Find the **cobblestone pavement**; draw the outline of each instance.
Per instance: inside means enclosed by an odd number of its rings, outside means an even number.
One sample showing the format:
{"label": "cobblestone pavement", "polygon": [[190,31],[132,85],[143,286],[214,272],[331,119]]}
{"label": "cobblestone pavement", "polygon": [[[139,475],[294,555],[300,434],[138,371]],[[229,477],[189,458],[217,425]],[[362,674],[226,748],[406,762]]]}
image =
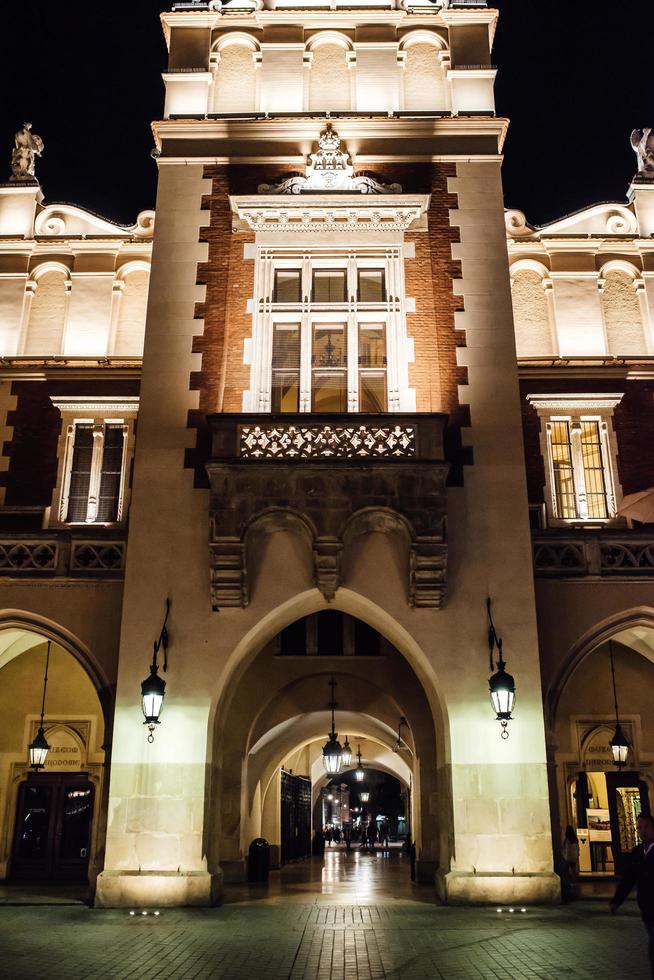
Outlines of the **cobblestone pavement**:
{"label": "cobblestone pavement", "polygon": [[[411,886],[404,864],[397,857],[386,863],[378,856],[362,862],[354,856],[332,854],[322,863],[310,862],[272,876],[270,885],[228,888],[227,904],[218,909],[162,910],[158,916],[130,915],[128,910],[96,910],[79,903],[37,905],[38,895],[33,891],[25,897],[32,904],[12,904],[11,890],[5,890],[4,905],[0,905],[0,978],[8,980],[104,980],[108,977],[135,980],[195,980],[202,977],[229,980],[649,980],[645,934],[633,902],[616,918],[609,916],[605,902],[581,902],[569,907],[497,913],[496,909],[455,909],[436,906],[431,888]],[[25,896],[16,893],[14,899],[23,902]]]}
{"label": "cobblestone pavement", "polygon": [[393,905],[335,906],[251,903],[210,910],[163,910],[160,916],[129,916],[126,911],[99,911],[80,906],[61,907],[5,907],[0,910],[0,976],[3,980],[97,978],[172,978],[224,978],[228,980],[415,980],[643,980],[650,976],[646,963],[644,931],[634,909],[615,919],[609,917],[603,905],[591,904],[556,910],[529,910],[526,914],[498,915],[494,910],[450,909],[403,901]]}

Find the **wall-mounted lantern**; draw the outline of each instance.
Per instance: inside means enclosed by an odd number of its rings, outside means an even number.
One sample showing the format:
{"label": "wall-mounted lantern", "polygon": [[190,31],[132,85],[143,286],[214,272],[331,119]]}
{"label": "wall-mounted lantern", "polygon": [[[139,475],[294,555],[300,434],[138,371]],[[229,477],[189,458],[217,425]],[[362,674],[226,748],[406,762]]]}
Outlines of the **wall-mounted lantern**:
{"label": "wall-mounted lantern", "polygon": [[31,768],[38,771],[44,767],[50,746],[45,737],[44,728],[44,715],[49,665],[51,649],[51,641],[48,641],[47,646],[45,671],[43,687],[42,704],[40,718],[40,723],[37,735],[28,748]]}
{"label": "wall-mounted lantern", "polygon": [[[502,730],[501,737],[505,740],[509,738],[508,727],[508,722],[512,720],[512,713],[515,704],[516,692],[514,677],[506,672],[506,664],[503,658],[503,641],[498,635],[494,626],[491,609],[492,605],[491,599],[487,598],[487,611],[489,627],[488,632],[488,640],[491,671],[495,670],[489,680],[490,695],[491,703],[496,714],[496,719],[501,722]],[[497,665],[493,660],[496,648],[498,655]]]}
{"label": "wall-mounted lantern", "polygon": [[166,683],[158,674],[158,653],[163,648],[163,671],[166,672],[168,663],[167,656],[169,641],[169,635],[167,629],[167,624],[171,602],[167,597],[165,617],[158,640],[153,643],[153,658],[149,675],[141,684],[142,707],[144,718],[144,723],[149,728],[148,742],[152,743],[154,739],[154,729],[159,723],[164,700]]}
{"label": "wall-mounted lantern", "polygon": [[615,766],[621,769],[626,765],[630,746],[620,724],[614,661],[613,646],[612,641],[609,641],[609,647],[613,689],[616,724],[615,734],[609,744],[611,749]]}

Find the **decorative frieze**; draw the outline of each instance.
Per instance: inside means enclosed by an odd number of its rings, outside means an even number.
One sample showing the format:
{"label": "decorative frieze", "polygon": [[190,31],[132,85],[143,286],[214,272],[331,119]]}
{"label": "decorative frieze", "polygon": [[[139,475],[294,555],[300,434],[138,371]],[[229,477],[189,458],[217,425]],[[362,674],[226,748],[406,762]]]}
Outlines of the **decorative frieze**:
{"label": "decorative frieze", "polygon": [[57,568],[58,549],[56,542],[42,541],[14,541],[0,541],[0,572],[9,573],[15,573],[53,571]]}
{"label": "decorative frieze", "polygon": [[66,532],[58,532],[48,539],[31,538],[19,536],[3,539],[0,543],[0,575],[21,576],[32,576],[45,573],[56,576],[72,576],[77,577],[111,575],[123,575],[127,542],[118,540],[75,540]]}
{"label": "decorative frieze", "polygon": [[265,197],[230,197],[232,211],[253,231],[292,232],[375,231],[384,230],[405,232],[426,214],[429,204],[429,195],[409,195],[389,194],[382,199],[372,202],[367,199],[363,202],[359,194],[345,193],[331,196],[303,194],[301,201],[291,201],[282,194]]}
{"label": "decorative frieze", "polygon": [[257,425],[240,427],[239,455],[245,459],[371,458],[413,458],[416,451],[416,433],[414,426],[377,426],[361,425],[357,426],[329,425]]}
{"label": "decorative frieze", "polygon": [[610,577],[654,577],[654,536],[607,531],[585,531],[583,535],[577,538],[555,532],[550,535],[541,533],[533,541],[534,561],[534,570],[537,577],[603,576]]}

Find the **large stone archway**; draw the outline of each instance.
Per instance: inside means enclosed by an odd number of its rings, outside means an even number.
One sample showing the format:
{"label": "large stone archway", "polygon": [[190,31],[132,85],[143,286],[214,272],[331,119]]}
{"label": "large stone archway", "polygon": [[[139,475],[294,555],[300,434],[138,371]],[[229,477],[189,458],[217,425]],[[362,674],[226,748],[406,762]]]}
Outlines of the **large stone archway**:
{"label": "large stone archway", "polygon": [[[91,892],[104,861],[108,788],[104,773],[109,742],[112,705],[112,689],[89,651],[69,631],[54,622],[13,610],[0,613],[0,713],[4,720],[0,742],[0,796],[3,817],[0,838],[0,878],[20,879],[35,874],[55,883],[71,880],[90,883]],[[30,811],[27,798],[31,794],[40,801],[36,812],[44,812],[47,817],[37,855],[23,853],[28,843],[17,833],[23,818],[27,829]],[[38,729],[46,663],[48,678],[43,717],[45,737],[50,746],[43,771],[37,773],[30,769],[28,747]],[[88,813],[84,820],[78,816],[65,831],[67,793],[75,794],[77,813]],[[70,843],[65,854],[60,845],[63,837],[72,838],[79,835],[79,853],[73,854]]]}
{"label": "large stone archway", "polygon": [[[277,810],[279,772],[288,759],[298,759],[315,786],[316,768],[331,722],[328,706],[330,698],[329,680],[333,675],[337,684],[337,728],[353,740],[362,740],[374,747],[381,766],[396,772],[413,787],[412,832],[417,847],[419,878],[433,884],[442,860],[448,861],[451,796],[447,787],[439,785],[438,724],[422,684],[406,657],[386,639],[381,656],[307,656],[287,657],[276,655],[274,635],[240,672],[216,717],[214,736],[214,761],[207,850],[210,867],[221,868],[226,881],[243,879],[248,843],[264,831],[278,838]],[[407,718],[406,758],[390,766],[400,717]],[[277,848],[279,839],[270,841]]]}

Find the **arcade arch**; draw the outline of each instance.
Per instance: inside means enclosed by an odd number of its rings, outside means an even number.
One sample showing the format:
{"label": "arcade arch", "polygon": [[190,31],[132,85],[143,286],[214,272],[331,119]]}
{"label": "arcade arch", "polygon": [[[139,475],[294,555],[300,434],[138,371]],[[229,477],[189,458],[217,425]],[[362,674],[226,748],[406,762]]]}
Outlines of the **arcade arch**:
{"label": "arcade arch", "polygon": [[[438,784],[437,722],[422,684],[405,656],[379,631],[379,651],[361,655],[347,646],[337,648],[331,623],[332,649],[327,651],[318,638],[312,649],[308,640],[296,653],[285,651],[282,633],[303,624],[305,639],[320,628],[316,612],[289,622],[266,640],[234,679],[215,716],[212,778],[206,843],[210,866],[221,867],[226,881],[241,880],[245,872],[245,859],[250,841],[262,835],[271,842],[274,862],[278,862],[281,844],[280,819],[283,769],[311,782],[313,804],[324,781],[321,752],[331,726],[329,678],[336,680],[336,726],[344,740],[346,733],[353,747],[363,742],[369,765],[391,772],[412,788],[411,831],[417,847],[420,879],[433,883],[438,864],[450,856],[441,852],[441,838],[447,839],[443,829],[450,826],[449,797]],[[336,609],[326,613],[341,623],[345,635],[356,635],[357,619]],[[393,757],[400,717],[406,717],[409,727],[399,756]]]}
{"label": "arcade arch", "polygon": [[[564,829],[569,823],[577,829],[581,846],[580,871],[588,875],[619,872],[626,855],[636,843],[635,822],[641,808],[648,809],[654,799],[654,718],[651,711],[651,699],[654,688],[654,619],[644,611],[633,610],[611,618],[593,629],[573,649],[561,668],[547,695],[550,736],[556,771],[556,794],[552,797],[554,841],[561,840]],[[621,725],[631,746],[625,770],[619,771],[614,765],[609,743],[615,730],[614,700],[611,673],[610,648],[613,652]]]}
{"label": "arcade arch", "polygon": [[[104,723],[110,710],[110,690],[82,644],[53,624],[37,623],[13,613],[0,616],[0,714],[4,721],[0,731],[0,810],[3,830],[0,836],[0,879],[93,882],[102,868],[106,833],[105,750],[109,726]],[[29,766],[28,746],[38,731],[48,642],[50,646],[47,692],[44,716],[45,736],[51,747],[44,770],[36,774]]]}

